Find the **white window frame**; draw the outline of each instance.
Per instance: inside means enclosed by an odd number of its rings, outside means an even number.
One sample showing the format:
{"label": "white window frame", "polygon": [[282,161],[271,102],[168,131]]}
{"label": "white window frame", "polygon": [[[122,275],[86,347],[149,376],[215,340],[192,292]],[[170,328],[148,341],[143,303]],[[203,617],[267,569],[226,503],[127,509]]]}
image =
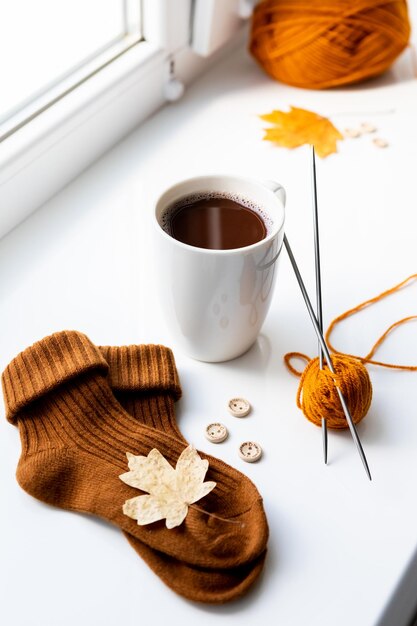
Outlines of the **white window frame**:
{"label": "white window frame", "polygon": [[205,60],[190,49],[191,24],[193,4],[192,0],[143,0],[143,33],[145,41],[134,46],[27,123],[0,143],[0,238],[61,189],[153,112],[166,103],[166,85],[173,71],[186,85],[206,67],[217,60],[219,53]]}

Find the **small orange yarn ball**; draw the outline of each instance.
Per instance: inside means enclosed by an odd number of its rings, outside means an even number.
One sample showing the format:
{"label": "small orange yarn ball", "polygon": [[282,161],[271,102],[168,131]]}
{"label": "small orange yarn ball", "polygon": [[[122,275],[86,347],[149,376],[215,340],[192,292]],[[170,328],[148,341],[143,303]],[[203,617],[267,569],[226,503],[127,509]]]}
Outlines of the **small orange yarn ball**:
{"label": "small orange yarn ball", "polygon": [[298,87],[312,89],[322,89],[355,83],[378,75],[387,70],[407,45],[410,37],[410,28],[406,0],[263,0],[256,7],[253,14],[250,44],[250,51],[266,72],[277,80]]}
{"label": "small orange yarn ball", "polygon": [[371,404],[372,396],[372,386],[368,372],[364,365],[358,360],[344,355],[332,355],[332,361],[336,374],[336,378],[326,366],[321,371],[318,357],[311,360],[306,367],[300,381],[297,397],[297,404],[302,410],[307,419],[317,425],[321,427],[321,417],[326,418],[328,428],[343,429],[348,427],[347,421],[342,408],[338,394],[335,387],[335,379],[339,385],[350,411],[353,422],[357,423],[363,419],[367,413]]}

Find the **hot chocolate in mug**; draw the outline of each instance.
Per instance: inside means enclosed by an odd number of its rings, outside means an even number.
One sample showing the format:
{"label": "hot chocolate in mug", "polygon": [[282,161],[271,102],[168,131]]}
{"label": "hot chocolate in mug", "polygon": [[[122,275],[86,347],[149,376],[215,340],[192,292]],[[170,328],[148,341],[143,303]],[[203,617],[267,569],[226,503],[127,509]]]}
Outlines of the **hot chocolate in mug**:
{"label": "hot chocolate in mug", "polygon": [[[233,176],[212,175],[193,178],[179,183],[166,190],[156,203],[154,217],[156,229],[156,254],[158,265],[158,282],[162,307],[167,323],[179,346],[186,354],[198,360],[210,362],[219,362],[236,358],[248,350],[256,340],[269,308],[275,283],[277,266],[284,236],[284,219],[285,191],[279,183],[264,182]],[[204,218],[206,206],[219,200],[218,205],[209,225]]]}

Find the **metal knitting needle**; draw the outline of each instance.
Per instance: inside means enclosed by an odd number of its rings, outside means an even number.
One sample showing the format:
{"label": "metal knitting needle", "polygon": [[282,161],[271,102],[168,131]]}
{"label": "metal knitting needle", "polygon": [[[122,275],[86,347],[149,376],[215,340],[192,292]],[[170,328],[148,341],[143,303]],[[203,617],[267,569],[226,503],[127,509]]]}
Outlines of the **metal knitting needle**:
{"label": "metal knitting needle", "polygon": [[[296,262],[286,235],[284,235],[284,244],[294,271],[315,331],[326,360],[328,366],[331,373],[336,374],[327,345],[320,330],[317,319],[315,315],[307,292]],[[335,380],[335,386],[353,439],[356,445],[369,480],[372,480],[368,464],[354,423],[350,414],[350,412],[342,392]]]}
{"label": "metal knitting needle", "polygon": [[[311,147],[311,175],[312,187],[313,209],[314,236],[315,258],[316,297],[317,319],[320,332],[323,333],[322,297],[321,282],[321,272],[320,253],[319,236],[318,213],[317,192],[315,154],[314,144]],[[322,415],[321,420],[324,463],[327,464],[328,439],[327,424],[326,420]],[[319,354],[319,364],[321,371],[323,368],[323,351],[319,344],[318,348]]]}

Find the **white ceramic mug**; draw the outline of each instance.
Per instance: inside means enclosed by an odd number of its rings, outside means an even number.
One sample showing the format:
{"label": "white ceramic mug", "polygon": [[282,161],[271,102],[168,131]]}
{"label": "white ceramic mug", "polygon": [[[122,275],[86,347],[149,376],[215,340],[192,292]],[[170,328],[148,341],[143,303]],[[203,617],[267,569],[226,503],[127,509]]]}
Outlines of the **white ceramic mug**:
{"label": "white ceramic mug", "polygon": [[[157,257],[159,268],[159,282],[161,301],[168,326],[184,352],[195,359],[210,362],[219,362],[235,358],[247,351],[256,340],[269,308],[276,276],[276,268],[283,241],[285,191],[279,183],[265,182],[231,176],[212,176],[195,177],[176,184],[163,193],[156,204],[154,216],[157,234]],[[230,194],[237,198],[241,197],[261,208],[268,216],[267,236],[254,244],[240,248],[221,250],[199,248],[178,241],[164,230],[162,218],[167,209],[183,197],[191,195],[212,192]]]}

